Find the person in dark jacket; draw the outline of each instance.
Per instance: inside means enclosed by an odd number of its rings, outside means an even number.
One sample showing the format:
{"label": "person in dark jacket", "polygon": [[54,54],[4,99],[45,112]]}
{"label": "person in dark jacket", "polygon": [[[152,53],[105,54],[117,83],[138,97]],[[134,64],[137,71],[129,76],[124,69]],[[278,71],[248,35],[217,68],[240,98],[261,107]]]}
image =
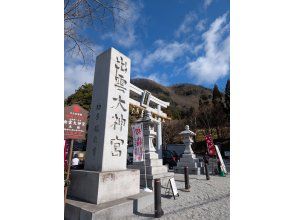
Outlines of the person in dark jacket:
{"label": "person in dark jacket", "polygon": [[210,179],[208,169],[208,167],[207,167],[209,163],[209,157],[207,153],[203,156],[204,165],[205,169],[206,179],[209,180]]}

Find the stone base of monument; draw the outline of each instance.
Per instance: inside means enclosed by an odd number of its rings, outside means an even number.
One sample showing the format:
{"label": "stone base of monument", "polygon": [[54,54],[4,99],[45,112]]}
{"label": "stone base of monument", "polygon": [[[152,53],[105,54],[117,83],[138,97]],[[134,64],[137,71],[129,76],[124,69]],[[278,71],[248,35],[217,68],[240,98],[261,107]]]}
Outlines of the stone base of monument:
{"label": "stone base of monument", "polygon": [[65,207],[65,220],[91,220],[110,219],[114,220],[119,219],[128,219],[135,215],[133,214],[138,214],[145,208],[153,205],[154,201],[154,194],[152,193],[144,192],[142,189],[141,192],[135,195],[113,201],[105,203],[99,204],[93,204],[80,201],[72,199],[67,199]]}
{"label": "stone base of monument", "polygon": [[198,175],[205,174],[205,172],[204,163],[200,161],[200,159],[195,157],[195,155],[189,154],[183,154],[183,155],[179,162],[178,162],[176,167],[174,167],[174,172],[177,173],[184,173],[184,167],[187,166],[189,171],[189,174],[194,174]]}
{"label": "stone base of monument", "polygon": [[98,204],[120,199],[126,197],[138,194],[140,190],[139,185],[139,174],[140,176],[139,170],[135,170],[127,169],[129,170],[114,171],[102,172],[83,170],[72,170],[71,175],[71,181],[68,194],[71,197],[78,199],[78,200],[88,202],[94,204]]}
{"label": "stone base of monument", "polygon": [[[164,165],[162,165],[162,159],[146,159],[146,171],[147,187],[152,190],[154,189],[154,179],[159,178],[161,179],[161,184],[162,186],[166,186],[168,182],[169,179],[174,177],[174,173],[172,172],[168,172],[168,167]],[[140,171],[140,187],[145,188],[146,184],[145,179],[145,173],[144,162],[134,162],[134,164],[130,165],[128,165],[128,168],[133,169],[139,169]]]}

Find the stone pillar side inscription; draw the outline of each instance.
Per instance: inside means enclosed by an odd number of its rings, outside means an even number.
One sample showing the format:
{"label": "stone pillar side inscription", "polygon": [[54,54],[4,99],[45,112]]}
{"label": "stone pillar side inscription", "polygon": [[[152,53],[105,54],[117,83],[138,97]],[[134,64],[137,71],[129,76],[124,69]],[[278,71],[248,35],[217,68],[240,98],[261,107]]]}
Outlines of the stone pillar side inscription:
{"label": "stone pillar side inscription", "polygon": [[107,171],[126,170],[127,147],[128,127],[130,80],[130,59],[113,48],[112,48],[97,57],[93,89],[93,93],[89,126],[86,159],[85,169],[100,171]]}

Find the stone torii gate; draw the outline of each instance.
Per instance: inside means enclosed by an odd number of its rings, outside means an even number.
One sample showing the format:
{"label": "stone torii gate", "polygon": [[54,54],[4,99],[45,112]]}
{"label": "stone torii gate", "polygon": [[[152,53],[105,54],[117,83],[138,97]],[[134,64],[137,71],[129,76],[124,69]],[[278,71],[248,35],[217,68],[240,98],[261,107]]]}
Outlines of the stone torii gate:
{"label": "stone torii gate", "polygon": [[[161,108],[166,108],[171,104],[168,102],[166,102],[159,99],[152,95],[149,91],[145,90],[143,90],[132,84],[130,84],[130,90],[141,97],[141,101],[140,102],[135,100],[131,98],[129,100],[130,105],[137,107],[142,109],[142,111],[149,111],[159,117],[156,119],[157,125],[156,146],[156,150],[160,159],[162,158],[162,122],[161,117],[164,121],[164,119],[170,120],[170,118],[168,118],[166,113],[162,112]],[[156,105],[157,109],[151,107],[150,105],[151,103]],[[143,113],[142,116],[143,118]]]}
{"label": "stone torii gate", "polygon": [[[140,107],[142,110],[142,114],[140,119],[136,123],[143,123],[144,146],[145,152],[144,151],[145,158],[145,162],[135,162],[131,165],[128,166],[128,168],[140,170],[140,186],[152,189],[154,188],[154,179],[160,178],[162,185],[167,185],[170,178],[174,177],[174,173],[168,172],[168,166],[163,166],[162,155],[162,145],[161,118],[165,119],[169,119],[166,114],[161,111],[161,107],[166,108],[170,104],[167,102],[165,102],[151,95],[149,91],[144,91],[137,87],[131,84],[130,90],[139,95],[142,101],[139,102],[130,98],[130,104],[136,107]],[[154,138],[156,138],[156,144],[157,149],[154,148],[153,141]],[[151,107],[150,104],[156,105],[156,109]],[[152,113],[156,115],[158,119],[152,117]],[[156,134],[154,130],[155,125],[157,129]]]}

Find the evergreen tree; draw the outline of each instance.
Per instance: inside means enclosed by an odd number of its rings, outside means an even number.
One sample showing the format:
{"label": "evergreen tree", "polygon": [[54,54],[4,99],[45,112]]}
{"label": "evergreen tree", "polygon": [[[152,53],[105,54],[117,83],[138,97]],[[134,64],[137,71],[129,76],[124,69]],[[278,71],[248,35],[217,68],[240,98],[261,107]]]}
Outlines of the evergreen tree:
{"label": "evergreen tree", "polygon": [[75,91],[75,93],[71,95],[66,99],[64,104],[67,105],[78,104],[84,108],[85,109],[89,111],[90,109],[92,97],[93,85],[90,83],[85,83],[85,84],[78,88],[79,89]]}
{"label": "evergreen tree", "polygon": [[225,99],[226,109],[229,115],[230,111],[230,80],[227,80],[225,91]]}
{"label": "evergreen tree", "polygon": [[215,101],[216,101],[222,98],[222,95],[220,91],[219,90],[218,86],[215,84],[213,90],[213,95],[212,100]]}

